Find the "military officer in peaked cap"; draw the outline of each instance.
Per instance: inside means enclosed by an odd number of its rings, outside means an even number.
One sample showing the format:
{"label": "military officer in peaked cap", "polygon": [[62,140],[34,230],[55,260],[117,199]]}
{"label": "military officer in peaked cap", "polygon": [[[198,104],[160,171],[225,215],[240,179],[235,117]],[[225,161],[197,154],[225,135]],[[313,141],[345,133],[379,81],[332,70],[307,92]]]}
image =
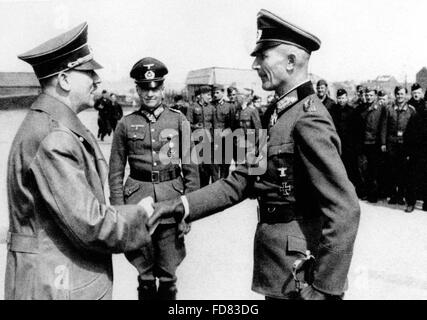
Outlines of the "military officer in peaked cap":
{"label": "military officer in peaked cap", "polygon": [[112,254],[135,250],[150,242],[149,232],[146,227],[147,218],[146,211],[140,205],[112,206],[106,204],[103,187],[107,176],[107,165],[94,136],[79,120],[76,113],[94,106],[93,94],[100,80],[95,71],[101,67],[94,59],[87,42],[88,25],[84,23],[58,36],[19,56],[20,59],[32,65],[42,87],[42,93],[32,105],[13,141],[9,157],[7,179],[10,222],[8,237],[8,251],[5,284],[5,299],[112,299]]}
{"label": "military officer in peaked cap", "polygon": [[[253,281],[252,289],[268,298],[284,299],[300,297],[304,299],[337,299],[343,297],[360,216],[360,208],[354,188],[348,178],[340,156],[340,142],[328,112],[316,95],[308,78],[308,64],[311,52],[320,49],[320,40],[311,34],[265,10],[261,10],[258,15],[259,38],[252,54],[255,58],[253,66],[262,80],[263,89],[274,91],[278,97],[277,102],[267,109],[264,128],[268,130],[267,155],[267,167],[264,175],[252,176],[247,166],[241,165],[225,179],[175,200],[156,205],[154,213],[150,218],[150,223],[156,222],[159,217],[170,216],[172,211],[177,220],[194,221],[225,209],[241,201],[251,194],[258,195],[259,221],[255,236]],[[304,280],[309,286],[302,285]]]}
{"label": "military officer in peaked cap", "polygon": [[[164,77],[169,71],[162,62],[154,58],[146,57],[137,62],[133,67],[129,76],[134,79],[136,84],[136,89],[141,101],[141,106],[139,110],[123,118],[118,124],[113,138],[110,161],[109,183],[111,195],[111,203],[117,205],[138,203],[141,199],[151,196],[156,202],[174,198],[199,188],[198,166],[189,162],[189,149],[185,151],[180,142],[190,143],[190,125],[185,116],[179,111],[165,107],[163,102],[164,86]],[[184,238],[181,233],[189,230],[185,223],[177,225],[174,219],[163,219],[152,235],[152,242],[143,249],[127,254],[128,260],[137,268],[139,275],[139,299],[144,300],[160,299],[165,300],[172,300],[176,298],[176,269],[185,256]],[[125,168],[128,161],[130,168],[130,174],[124,184]],[[158,289],[156,285],[157,277],[159,281]]]}

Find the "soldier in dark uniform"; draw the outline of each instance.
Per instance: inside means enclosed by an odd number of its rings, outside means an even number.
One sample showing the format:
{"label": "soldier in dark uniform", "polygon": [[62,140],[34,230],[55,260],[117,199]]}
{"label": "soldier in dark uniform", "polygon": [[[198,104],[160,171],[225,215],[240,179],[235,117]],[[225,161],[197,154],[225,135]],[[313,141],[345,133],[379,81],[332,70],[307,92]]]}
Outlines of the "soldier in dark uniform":
{"label": "soldier in dark uniform", "polygon": [[389,204],[405,204],[403,199],[406,192],[406,179],[408,172],[408,163],[405,154],[403,139],[407,125],[410,120],[416,113],[415,108],[407,103],[406,99],[407,89],[401,86],[397,86],[394,91],[396,99],[394,104],[386,109],[384,122],[382,127],[381,138],[381,147],[383,152],[387,152],[389,167],[390,185],[391,191]]}
{"label": "soldier in dark uniform", "polygon": [[378,187],[379,167],[381,155],[381,130],[385,118],[386,108],[378,104],[377,97],[377,90],[373,88],[369,88],[365,90],[367,96],[366,109],[361,113],[362,123],[362,152],[365,157],[367,162],[366,175],[364,181],[366,182],[364,187],[367,193],[367,200],[372,203],[376,203],[378,201],[379,191]]}
{"label": "soldier in dark uniform", "polygon": [[96,70],[102,68],[95,60],[87,42],[88,24],[82,24],[54,38],[19,56],[20,59],[32,65],[43,91],[29,109],[13,141],[8,160],[7,185],[10,223],[7,242],[7,258],[5,282],[5,299],[22,300],[76,300],[112,299],[113,273],[112,254],[135,250],[149,243],[150,239],[146,225],[148,218],[144,209],[140,205],[112,206],[106,203],[104,188],[108,167],[96,139],[80,120],[76,114],[94,106],[94,94],[100,81]]}
{"label": "soldier in dark uniform", "polygon": [[408,123],[404,136],[404,144],[405,154],[409,163],[409,167],[406,198],[407,202],[407,212],[412,212],[415,208],[415,204],[417,199],[423,200],[422,210],[427,212],[427,108],[425,105]]}
{"label": "soldier in dark uniform", "polygon": [[[118,123],[112,145],[110,161],[109,183],[111,196],[111,203],[116,205],[138,203],[141,199],[151,196],[156,202],[174,198],[185,193],[193,191],[199,188],[198,165],[191,165],[187,159],[179,166],[180,160],[186,159],[190,150],[185,150],[180,143],[181,139],[190,141],[190,124],[181,112],[165,107],[163,102],[164,88],[163,84],[164,78],[168,71],[165,65],[157,59],[146,57],[137,62],[133,67],[130,73],[131,78],[135,79],[136,89],[141,101],[141,109],[126,116]],[[129,253],[125,256],[139,271],[139,299],[145,300],[160,299],[176,299],[176,269],[185,257],[184,240],[180,233],[188,226],[177,225],[173,219],[164,219],[152,234],[152,243],[140,250]],[[131,173],[124,184],[125,168],[128,161]],[[156,286],[156,277],[159,281],[158,290]]]}
{"label": "soldier in dark uniform", "polygon": [[411,87],[411,98],[408,102],[409,105],[413,106],[416,110],[418,112],[423,111],[425,106],[425,101],[423,97],[423,90],[420,84],[418,83],[414,83]]}
{"label": "soldier in dark uniform", "polygon": [[318,81],[316,87],[317,95],[318,97],[325,106],[329,112],[331,110],[332,106],[333,106],[337,103],[334,100],[329,97],[328,92],[328,85],[326,81],[322,79]]}
{"label": "soldier in dark uniform", "polygon": [[[199,162],[199,166],[200,186],[202,187],[208,185],[210,180],[213,175],[213,129],[215,125],[215,109],[211,102],[211,86],[202,86],[197,92],[196,94],[198,98],[195,103],[190,106],[187,117],[190,123],[193,134],[197,137],[196,145],[202,144],[203,148],[201,153],[198,154]],[[211,151],[205,153],[208,149]]]}
{"label": "soldier in dark uniform", "polygon": [[96,99],[94,107],[98,112],[98,128],[99,126],[98,134],[98,138],[102,141],[104,141],[105,136],[111,134],[112,128],[111,121],[112,107],[110,99],[108,97],[108,92],[105,90],[102,91],[102,95],[97,101]]}
{"label": "soldier in dark uniform", "polygon": [[254,95],[253,100],[252,98],[252,103],[254,107],[255,107],[259,114],[259,117],[262,118],[267,109],[267,105],[263,105],[262,102],[262,100],[260,96]]}
{"label": "soldier in dark uniform", "polygon": [[[232,132],[234,112],[233,104],[225,101],[224,96],[224,85],[214,85],[212,90],[213,96],[212,104],[215,108],[215,112],[214,137],[214,159],[212,181],[213,182],[217,181],[218,179],[227,177],[229,173],[229,169],[231,161],[231,157],[227,158],[226,156],[231,153],[226,152],[226,139]],[[222,140],[222,150],[219,150],[219,143],[218,145],[219,140]]]}
{"label": "soldier in dark uniform", "polygon": [[[253,66],[262,80],[264,90],[274,90],[278,97],[277,102],[268,109],[265,126],[268,131],[267,154],[260,151],[259,168],[265,169],[263,174],[253,175],[248,165],[240,165],[225,179],[173,201],[157,204],[149,223],[155,223],[159,217],[167,217],[173,213],[177,220],[193,221],[223,210],[241,201],[251,195],[257,196],[259,207],[259,220],[255,236],[253,290],[270,298],[284,299],[299,297],[306,299],[339,299],[344,292],[359,220],[360,210],[355,190],[348,178],[340,157],[340,142],[328,111],[315,94],[308,76],[308,64],[311,52],[320,48],[320,39],[265,10],[261,10],[258,15],[258,42],[252,55],[256,56]],[[309,268],[303,268],[308,285],[298,292],[298,282],[292,279],[292,266],[297,259],[311,258],[308,249],[315,259]]]}
{"label": "soldier in dark uniform", "polygon": [[349,105],[347,92],[344,88],[337,90],[337,104],[331,108],[331,113],[335,127],[340,138],[342,146],[342,152],[341,156],[349,178],[356,188],[356,190],[359,190],[361,186],[361,182],[357,165],[357,156],[360,151],[361,146],[360,141],[360,127],[361,119],[353,106]]}
{"label": "soldier in dark uniform", "polygon": [[112,130],[115,131],[115,129],[119,120],[123,117],[123,110],[120,104],[117,100],[117,96],[113,93],[110,94],[111,106],[111,115],[110,115]]}

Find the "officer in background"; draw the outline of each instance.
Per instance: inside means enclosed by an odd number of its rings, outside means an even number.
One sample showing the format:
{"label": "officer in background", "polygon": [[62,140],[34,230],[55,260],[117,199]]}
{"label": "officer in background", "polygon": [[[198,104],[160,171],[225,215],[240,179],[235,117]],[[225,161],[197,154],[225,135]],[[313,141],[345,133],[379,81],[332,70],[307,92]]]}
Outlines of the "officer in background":
{"label": "officer in background", "polygon": [[[407,89],[401,86],[397,86],[394,91],[395,97],[395,101],[393,105],[386,109],[384,122],[383,123],[381,134],[381,147],[382,151],[387,153],[389,165],[390,187],[390,197],[389,204],[405,204],[404,198],[406,191],[406,178],[408,174],[408,163],[406,157],[405,149],[403,144],[404,140],[404,136],[408,122],[415,116],[416,112],[415,108],[413,106],[409,105],[406,99]],[[409,205],[406,212],[411,212],[411,209]]]}
{"label": "officer in background", "polygon": [[414,83],[411,87],[411,98],[408,102],[409,105],[413,106],[416,110],[418,112],[423,111],[425,106],[425,101],[423,97],[424,96],[422,86],[418,83]]}
{"label": "officer in background", "polygon": [[[111,196],[111,203],[117,205],[137,203],[145,197],[152,197],[156,202],[174,198],[199,188],[198,165],[191,165],[189,159],[189,150],[184,150],[180,141],[190,141],[190,124],[181,112],[166,107],[163,102],[164,96],[164,77],[168,72],[166,66],[158,60],[150,57],[146,57],[137,62],[133,67],[129,76],[134,79],[136,84],[136,89],[141,101],[141,106],[139,110],[124,117],[118,124],[113,140],[110,161],[109,183]],[[184,239],[180,234],[189,230],[184,224],[177,225],[173,219],[163,219],[152,235],[152,243],[139,250],[126,254],[127,259],[137,268],[139,275],[139,299],[144,300],[160,299],[165,300],[174,300],[176,296],[176,269],[185,257]],[[124,184],[125,168],[128,161],[131,173]],[[159,285],[157,290],[155,279],[159,279]]]}
{"label": "officer in background", "polygon": [[14,139],[9,156],[7,178],[9,217],[8,247],[5,284],[5,299],[27,299],[36,300],[59,299],[111,299],[113,283],[112,254],[135,250],[149,243],[150,239],[146,226],[147,218],[145,210],[140,205],[112,206],[105,204],[104,183],[107,177],[108,167],[95,137],[82,123],[77,115],[81,111],[94,107],[94,93],[100,81],[96,71],[101,67],[94,59],[87,42],[88,23],[82,24],[58,36],[19,56],[21,60],[31,64],[42,88],[42,92],[31,106]]}
{"label": "officer in background", "polygon": [[[253,290],[272,299],[302,298],[307,299],[340,299],[344,292],[360,216],[359,203],[353,186],[348,178],[340,157],[340,142],[328,111],[315,94],[308,76],[308,64],[311,52],[320,48],[320,39],[265,10],[261,10],[258,15],[258,39],[256,47],[252,54],[255,58],[253,65],[261,79],[264,90],[275,91],[278,97],[277,102],[268,109],[264,128],[268,130],[267,155],[261,153],[258,162],[264,173],[253,174],[248,165],[239,165],[227,178],[173,201],[156,204],[150,223],[155,223],[158,218],[174,215],[177,220],[193,221],[226,209],[252,195],[257,195],[259,207],[259,220],[255,236],[254,257]],[[302,258],[312,262],[306,264],[298,281],[294,281],[292,274],[293,263]],[[303,280],[309,284],[300,291],[299,282]]]}
{"label": "officer in background", "polygon": [[109,98],[107,90],[103,90],[100,98],[96,101],[94,106],[95,110],[98,110],[98,128],[99,126],[98,135],[98,139],[104,141],[105,136],[111,134],[112,128],[111,120],[112,110],[111,100]]}
{"label": "officer in background", "polygon": [[328,111],[332,110],[331,109],[336,103],[334,100],[329,97],[329,91],[327,82],[322,79],[317,82],[316,88],[317,94],[317,95],[320,100],[324,104]]}
{"label": "officer in background", "polygon": [[337,90],[337,104],[331,108],[331,113],[335,127],[340,138],[342,146],[342,152],[341,157],[349,178],[358,191],[361,186],[361,182],[357,165],[357,156],[361,149],[360,138],[361,119],[360,118],[354,107],[349,104],[348,94],[346,90],[341,88]]}
{"label": "officer in background", "polygon": [[112,93],[110,94],[111,106],[111,112],[110,119],[113,132],[115,129],[119,120],[123,117],[123,110],[120,104],[117,100],[117,98],[116,94]]}
{"label": "officer in background", "polygon": [[237,95],[237,89],[235,87],[231,86],[227,88],[227,94],[228,102],[232,104],[234,104],[236,103]]}
{"label": "officer in background", "polygon": [[[187,116],[191,126],[192,132],[196,137],[196,145],[202,143],[204,147],[198,155],[199,166],[200,186],[202,187],[208,185],[210,180],[213,175],[213,129],[215,126],[215,119],[216,121],[215,112],[216,112],[215,108],[211,103],[212,98],[211,93],[211,86],[201,86],[196,93],[196,102],[190,106]],[[208,148],[210,150],[210,154],[204,154],[203,151],[207,151]]]}
{"label": "officer in background", "polygon": [[[218,179],[227,177],[229,173],[229,169],[232,157],[228,158],[226,156],[231,153],[226,152],[226,137],[232,133],[232,129],[234,116],[234,108],[232,103],[225,101],[224,92],[225,90],[223,85],[219,84],[213,86],[212,90],[213,96],[212,104],[215,108],[214,140],[214,159],[212,181],[213,182],[217,181]],[[216,140],[222,140],[222,150],[219,150],[219,146],[215,144]]]}

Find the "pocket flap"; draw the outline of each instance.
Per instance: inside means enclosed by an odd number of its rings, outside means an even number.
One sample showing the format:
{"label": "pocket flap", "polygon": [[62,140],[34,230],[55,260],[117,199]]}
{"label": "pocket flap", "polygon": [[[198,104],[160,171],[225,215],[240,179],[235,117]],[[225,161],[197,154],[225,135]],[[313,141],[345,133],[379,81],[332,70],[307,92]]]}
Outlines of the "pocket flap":
{"label": "pocket flap", "polygon": [[143,130],[132,130],[128,131],[128,139],[137,140],[143,140],[145,136],[145,131]]}
{"label": "pocket flap", "polygon": [[125,196],[128,196],[132,194],[137,191],[140,187],[141,186],[137,183],[128,187],[125,187],[124,192]]}
{"label": "pocket flap", "polygon": [[268,151],[268,156],[274,156],[279,154],[286,153],[293,154],[294,152],[294,143],[285,143],[285,144],[269,146]]}
{"label": "pocket flap", "polygon": [[288,236],[287,239],[287,248],[289,252],[299,252],[303,254],[306,254],[307,248],[307,243],[305,239],[296,237],[294,236]]}

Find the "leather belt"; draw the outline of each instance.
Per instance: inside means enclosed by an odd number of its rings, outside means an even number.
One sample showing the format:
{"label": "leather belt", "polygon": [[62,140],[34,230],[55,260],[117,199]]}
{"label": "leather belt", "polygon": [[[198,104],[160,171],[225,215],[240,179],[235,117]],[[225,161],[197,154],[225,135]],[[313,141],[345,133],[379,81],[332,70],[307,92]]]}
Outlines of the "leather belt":
{"label": "leather belt", "polygon": [[301,216],[296,214],[295,206],[291,204],[283,205],[275,205],[259,204],[258,209],[258,219],[259,223],[275,224],[278,223],[288,223],[292,221],[298,220],[302,220],[304,218]]}
{"label": "leather belt", "polygon": [[32,253],[33,254],[39,253],[38,240],[37,236],[31,235],[20,234],[16,233],[8,232],[7,239],[7,246],[8,250],[16,252]]}
{"label": "leather belt", "polygon": [[176,168],[166,170],[156,171],[132,171],[131,169],[130,176],[131,178],[136,180],[155,183],[158,183],[166,181],[172,180],[180,176],[181,170],[179,167],[174,167]]}

